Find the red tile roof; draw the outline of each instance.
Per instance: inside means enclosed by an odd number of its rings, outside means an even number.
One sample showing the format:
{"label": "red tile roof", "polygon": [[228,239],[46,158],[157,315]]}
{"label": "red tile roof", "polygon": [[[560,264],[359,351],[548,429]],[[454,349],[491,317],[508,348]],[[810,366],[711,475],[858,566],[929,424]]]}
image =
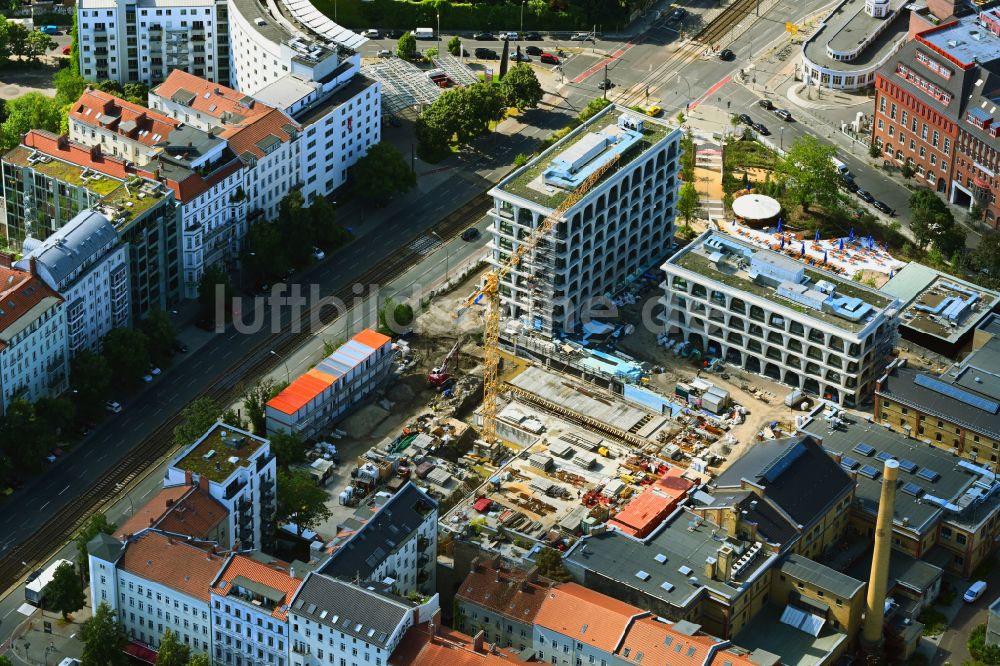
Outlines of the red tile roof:
{"label": "red tile roof", "polygon": [[758,663],[752,660],[747,652],[741,648],[737,649],[727,648],[716,653],[712,662],[712,666],[758,666]]}
{"label": "red tile roof", "polygon": [[232,589],[232,582],[239,576],[281,592],[285,594],[283,604],[276,606],[272,612],[273,617],[283,620],[287,619],[287,608],[303,579],[288,574],[289,567],[288,563],[275,559],[268,564],[243,555],[235,555],[230,560],[218,580],[212,588],[212,592],[221,596],[227,596]]}
{"label": "red tile roof", "polygon": [[521,660],[509,651],[500,650],[489,644],[484,643],[477,649],[473,638],[465,634],[441,626],[435,635],[431,635],[430,625],[425,623],[410,628],[388,661],[388,666],[520,666],[528,663]]}
{"label": "red tile roof", "polygon": [[69,112],[70,118],[92,127],[105,129],[147,146],[153,146],[166,141],[170,133],[182,124],[178,121],[142,106],[96,89],[87,89],[72,106]]}
{"label": "red tile roof", "polygon": [[119,564],[119,568],[206,602],[210,601],[209,588],[224,564],[224,558],[191,542],[183,541],[148,529],[128,543]]}
{"label": "red tile roof", "polygon": [[535,624],[564,635],[575,641],[592,645],[604,651],[615,652],[632,618],[646,614],[643,610],[586,588],[575,583],[566,583],[555,586],[547,593],[535,618]]}
{"label": "red tile roof", "polygon": [[225,507],[199,486],[181,485],[163,489],[138,509],[134,515],[119,527],[115,535],[119,539],[124,540],[127,536],[151,527],[167,532],[184,535],[203,540],[209,539],[220,523],[227,519],[228,513]]}
{"label": "red tile roof", "polygon": [[[30,313],[32,309],[48,300],[50,308],[62,302],[62,298],[38,277],[30,272],[6,266],[0,266],[0,349],[5,348],[9,342],[6,333],[8,329]],[[9,263],[9,254],[4,261]],[[39,316],[41,311],[33,316]]]}
{"label": "red tile roof", "polygon": [[164,488],[136,510],[134,514],[119,527],[114,535],[116,539],[124,540],[129,536],[154,525],[167,511],[172,504],[184,497],[191,489],[187,486],[176,486],[174,487]]}
{"label": "red tile roof", "polygon": [[461,584],[456,594],[456,598],[518,621],[532,624],[553,582],[549,580],[532,572],[505,567],[498,561],[475,563],[467,577]]}
{"label": "red tile roof", "polygon": [[620,657],[626,660],[634,660],[639,653],[643,653],[642,664],[658,664],[668,666],[700,666],[707,664],[712,648],[719,643],[711,637],[706,635],[690,636],[675,630],[672,623],[650,616],[636,619],[629,628],[616,653]]}

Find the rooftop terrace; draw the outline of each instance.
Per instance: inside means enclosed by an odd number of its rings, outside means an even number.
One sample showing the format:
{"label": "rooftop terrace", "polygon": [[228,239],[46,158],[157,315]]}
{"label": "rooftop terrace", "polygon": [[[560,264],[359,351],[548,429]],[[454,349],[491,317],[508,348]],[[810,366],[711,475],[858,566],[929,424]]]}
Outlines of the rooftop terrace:
{"label": "rooftop terrace", "polygon": [[174,463],[174,467],[203,476],[216,483],[224,482],[236,469],[247,466],[249,459],[268,441],[251,434],[219,422]]}
{"label": "rooftop terrace", "polygon": [[[616,128],[622,116],[631,116],[642,120],[642,130],[621,143],[622,150],[617,166],[607,172],[604,179],[622,168],[668,136],[675,128],[661,121],[622,107],[612,105],[589,120],[503,181],[498,186],[499,190],[554,209],[563,202],[571,190],[546,183],[543,174],[557,166],[556,162],[567,154],[575,157],[581,146],[593,141],[593,134]],[[592,156],[593,162],[598,162],[600,157],[614,150],[616,144],[612,144],[602,152]]]}
{"label": "rooftop terrace", "polygon": [[[864,329],[872,317],[889,308],[896,300],[835,274],[813,268],[807,268],[805,264],[775,252],[754,247],[726,234],[706,233],[667,262],[681,267],[720,283],[768,300],[782,307],[855,333]],[[770,262],[781,268],[781,272],[787,272],[786,267],[796,266],[802,269],[803,280],[801,284],[810,287],[810,296],[822,280],[836,287],[830,296],[856,300],[871,307],[871,313],[855,320],[829,310],[808,306],[779,294],[782,285],[772,286],[770,282],[751,278],[750,263],[759,260]],[[707,242],[721,239],[726,249],[720,251],[718,244],[712,246]],[[828,302],[823,304],[824,309],[830,307]]]}
{"label": "rooftop terrace", "polygon": [[74,186],[83,187],[99,195],[108,195],[120,185],[120,181],[105,175],[96,173],[92,170],[49,157],[46,162],[34,161],[30,159],[37,151],[24,146],[19,146],[4,155],[4,160],[9,163],[24,167],[31,167],[37,172]]}
{"label": "rooftop terrace", "polygon": [[101,204],[102,211],[119,232],[128,226],[169,195],[170,191],[151,181],[137,180],[131,185],[122,182],[109,194],[102,199]]}
{"label": "rooftop terrace", "polygon": [[[965,65],[971,65],[974,61],[984,65],[1000,58],[1000,37],[978,24],[976,16],[969,16],[937,29],[932,29],[918,35],[918,40],[926,42]],[[983,13],[996,18],[996,9]]]}

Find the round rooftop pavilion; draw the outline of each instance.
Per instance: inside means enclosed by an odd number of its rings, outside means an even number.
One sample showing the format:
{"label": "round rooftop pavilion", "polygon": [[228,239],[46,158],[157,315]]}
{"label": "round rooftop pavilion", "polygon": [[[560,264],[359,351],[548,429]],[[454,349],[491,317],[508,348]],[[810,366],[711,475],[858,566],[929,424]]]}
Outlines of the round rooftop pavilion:
{"label": "round rooftop pavilion", "polygon": [[752,227],[759,227],[768,225],[777,219],[781,212],[781,204],[774,198],[762,194],[748,193],[734,199],[732,206],[733,214],[740,222]]}

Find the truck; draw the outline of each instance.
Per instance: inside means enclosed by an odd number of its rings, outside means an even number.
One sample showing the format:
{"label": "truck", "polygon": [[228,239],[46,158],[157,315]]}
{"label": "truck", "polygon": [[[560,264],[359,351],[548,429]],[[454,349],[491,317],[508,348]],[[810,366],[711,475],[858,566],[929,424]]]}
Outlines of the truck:
{"label": "truck", "polygon": [[52,582],[56,570],[63,564],[68,564],[73,566],[69,560],[63,559],[55,560],[55,561],[45,569],[35,578],[26,584],[25,589],[25,600],[31,604],[41,608],[44,604],[46,588]]}
{"label": "truck", "polygon": [[849,170],[847,164],[835,157],[831,157],[831,160],[840,175],[844,178],[853,178],[853,174]]}
{"label": "truck", "polygon": [[416,28],[411,32],[415,39],[429,40],[433,40],[435,37],[433,28]]}

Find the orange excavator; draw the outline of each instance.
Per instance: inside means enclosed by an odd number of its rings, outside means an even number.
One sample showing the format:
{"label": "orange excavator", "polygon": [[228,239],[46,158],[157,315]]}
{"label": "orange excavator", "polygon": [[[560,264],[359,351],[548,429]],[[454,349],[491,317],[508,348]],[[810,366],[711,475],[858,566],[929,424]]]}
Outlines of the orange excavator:
{"label": "orange excavator", "polygon": [[428,376],[428,381],[430,385],[439,390],[446,384],[451,377],[449,371],[463,339],[459,338],[455,343],[440,365],[432,369]]}

